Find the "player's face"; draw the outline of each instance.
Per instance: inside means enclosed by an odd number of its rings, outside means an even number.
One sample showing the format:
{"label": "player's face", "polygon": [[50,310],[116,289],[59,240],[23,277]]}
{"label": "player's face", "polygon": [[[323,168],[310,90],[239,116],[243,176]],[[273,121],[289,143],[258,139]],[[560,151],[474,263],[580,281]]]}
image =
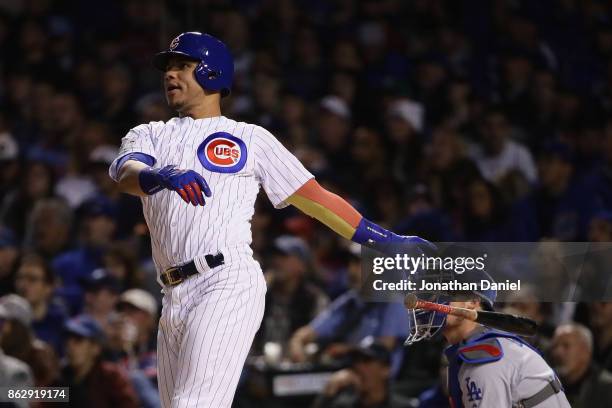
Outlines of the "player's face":
{"label": "player's face", "polygon": [[[460,325],[465,319],[461,317],[448,314],[447,317],[445,325],[445,329],[451,329],[456,327]],[[454,307],[467,308],[469,302],[462,302],[454,301],[449,303],[450,306]]]}
{"label": "player's face", "polygon": [[164,88],[168,105],[173,109],[179,112],[184,111],[191,107],[198,105],[203,99],[205,95],[204,91],[195,79],[194,71],[197,65],[195,61],[179,57],[171,57],[168,62],[164,76]]}
{"label": "player's face", "polygon": [[[447,315],[445,324],[443,328],[442,333],[450,344],[455,344],[459,341],[464,339],[473,329],[475,324],[471,321],[457,316],[450,315]],[[463,308],[480,310],[479,300],[469,300],[467,301],[453,301],[448,304],[451,306]]]}
{"label": "player's face", "polygon": [[44,270],[39,266],[31,264],[24,264],[18,270],[15,282],[17,292],[28,300],[32,304],[38,304],[48,299],[52,292],[52,286],[47,284],[45,281]]}

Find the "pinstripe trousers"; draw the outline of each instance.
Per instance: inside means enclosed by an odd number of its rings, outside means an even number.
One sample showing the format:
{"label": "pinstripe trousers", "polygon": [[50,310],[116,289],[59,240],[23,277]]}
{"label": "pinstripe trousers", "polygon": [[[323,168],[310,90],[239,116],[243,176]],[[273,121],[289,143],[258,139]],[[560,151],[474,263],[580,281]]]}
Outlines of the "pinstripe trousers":
{"label": "pinstripe trousers", "polygon": [[266,284],[258,264],[251,257],[243,256],[236,259],[226,259],[226,264],[193,277],[174,287],[164,289],[162,312],[159,324],[157,349],[158,363],[158,383],[162,408],[206,407],[223,408],[231,406],[241,372],[255,335],[262,321],[265,303]]}

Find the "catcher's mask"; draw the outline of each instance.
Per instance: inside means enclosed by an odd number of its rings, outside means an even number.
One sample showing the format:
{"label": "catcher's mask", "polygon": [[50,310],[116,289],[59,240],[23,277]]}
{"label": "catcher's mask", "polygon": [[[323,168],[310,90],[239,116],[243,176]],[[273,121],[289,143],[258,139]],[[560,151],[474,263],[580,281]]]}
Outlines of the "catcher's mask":
{"label": "catcher's mask", "polygon": [[[419,341],[432,338],[444,327],[446,320],[446,314],[434,311],[423,309],[414,309],[408,310],[409,318],[409,334],[404,345],[410,345]],[[423,270],[417,277],[417,281],[424,281],[430,283],[440,283],[447,282],[453,279],[453,272],[444,270]],[[447,292],[427,292],[419,291],[414,293],[419,299],[435,303],[444,304],[450,304],[451,298]],[[421,287],[421,282],[417,282],[417,287]]]}
{"label": "catcher's mask", "polygon": [[[410,345],[419,341],[432,338],[438,334],[444,326],[446,322],[446,314],[440,312],[423,309],[408,310],[409,316],[409,334],[404,345]],[[465,301],[479,297],[482,309],[491,311],[494,310],[494,304],[497,294],[495,290],[475,290],[473,291],[453,291],[431,292],[419,292],[415,293],[419,299],[435,303],[448,305],[452,301]],[[495,282],[485,270],[461,274],[456,274],[452,272],[438,271],[427,271],[421,279],[431,282],[446,282],[453,280],[466,283],[471,282],[480,282],[484,280]]]}
{"label": "catcher's mask", "polygon": [[[444,326],[446,322],[446,314],[434,311],[421,309],[408,310],[409,316],[409,334],[404,344],[411,345],[421,340],[433,338]],[[450,304],[450,296],[440,293],[418,293],[419,299],[446,305]]]}

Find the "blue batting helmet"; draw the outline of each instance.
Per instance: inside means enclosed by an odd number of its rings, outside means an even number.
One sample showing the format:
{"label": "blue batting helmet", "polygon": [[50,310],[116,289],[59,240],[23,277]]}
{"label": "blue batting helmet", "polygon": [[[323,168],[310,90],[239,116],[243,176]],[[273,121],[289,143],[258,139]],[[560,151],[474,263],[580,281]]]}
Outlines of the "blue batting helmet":
{"label": "blue batting helmet", "polygon": [[195,70],[195,77],[197,82],[206,90],[220,91],[222,96],[226,96],[230,93],[233,77],[234,69],[233,58],[229,50],[225,44],[218,39],[208,34],[204,34],[199,32],[186,32],[181,34],[172,40],[168,50],[156,54],[153,59],[153,65],[158,69],[165,72],[168,61],[172,56],[183,56],[199,62]]}

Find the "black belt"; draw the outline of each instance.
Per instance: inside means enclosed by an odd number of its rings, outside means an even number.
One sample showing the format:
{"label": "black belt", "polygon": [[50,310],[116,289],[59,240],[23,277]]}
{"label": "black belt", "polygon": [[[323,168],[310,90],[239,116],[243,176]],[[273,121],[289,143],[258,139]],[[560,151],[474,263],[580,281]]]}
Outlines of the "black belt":
{"label": "black belt", "polygon": [[[199,272],[193,260],[191,262],[178,266],[169,268],[161,274],[160,278],[163,284],[167,286],[175,286],[181,283],[188,278],[199,273]],[[222,253],[219,253],[215,255],[205,255],[205,259],[208,266],[211,269],[224,264],[224,257]]]}

